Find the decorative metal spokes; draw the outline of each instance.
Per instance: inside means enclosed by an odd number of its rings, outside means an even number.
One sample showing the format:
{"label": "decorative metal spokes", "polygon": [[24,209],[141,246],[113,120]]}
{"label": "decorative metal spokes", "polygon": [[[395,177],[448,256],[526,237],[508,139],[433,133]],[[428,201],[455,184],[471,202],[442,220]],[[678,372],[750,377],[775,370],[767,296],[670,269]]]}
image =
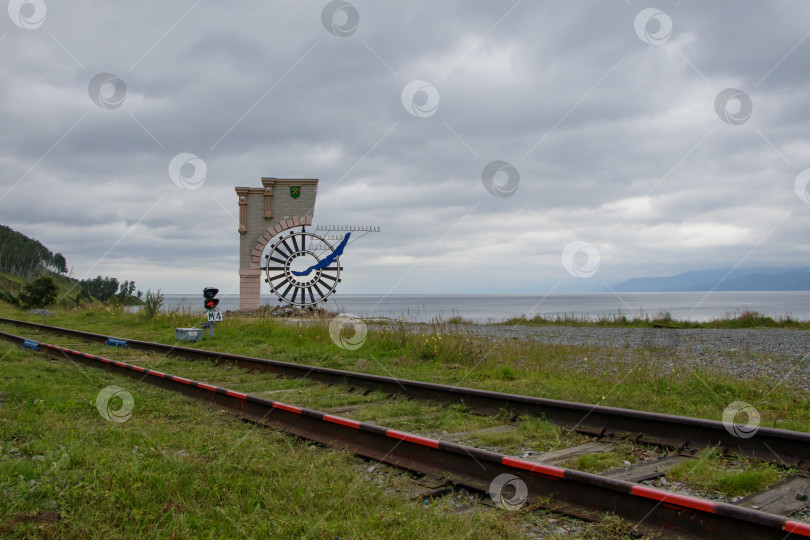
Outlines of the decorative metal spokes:
{"label": "decorative metal spokes", "polygon": [[265,266],[261,268],[266,271],[266,281],[281,301],[297,307],[313,306],[326,300],[328,296],[334,292],[340,280],[340,262],[338,257],[333,261],[323,261],[335,248],[325,238],[302,230],[298,232],[292,232],[288,235],[279,237],[274,244],[268,246],[269,251],[264,257]]}

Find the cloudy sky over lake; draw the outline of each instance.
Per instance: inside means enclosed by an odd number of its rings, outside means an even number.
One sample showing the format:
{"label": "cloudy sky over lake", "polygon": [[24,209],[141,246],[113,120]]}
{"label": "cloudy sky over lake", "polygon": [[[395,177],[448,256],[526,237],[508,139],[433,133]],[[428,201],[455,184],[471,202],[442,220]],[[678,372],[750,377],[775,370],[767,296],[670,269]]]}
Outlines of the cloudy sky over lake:
{"label": "cloudy sky over lake", "polygon": [[[238,293],[237,186],[260,186],[261,176],[320,178],[315,224],[375,225],[381,228],[345,249],[342,293],[540,293],[599,289],[627,278],[737,265],[808,266],[810,255],[810,129],[810,3],[798,1],[654,2],[373,2],[368,0],[284,2],[143,1],[135,2],[12,0],[0,23],[0,221],[64,254],[76,278],[110,275],[136,281],[139,288],[193,293],[210,283]],[[170,177],[170,162],[180,153],[193,154],[203,174],[184,183]]]}

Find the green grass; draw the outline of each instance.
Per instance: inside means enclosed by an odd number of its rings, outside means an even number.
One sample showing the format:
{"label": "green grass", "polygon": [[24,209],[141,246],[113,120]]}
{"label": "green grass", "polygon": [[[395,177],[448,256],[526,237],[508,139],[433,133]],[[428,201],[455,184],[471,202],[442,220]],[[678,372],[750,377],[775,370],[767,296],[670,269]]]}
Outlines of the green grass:
{"label": "green grass", "polygon": [[[0,536],[4,538],[89,538],[118,537],[149,538],[191,537],[324,538],[503,537],[518,537],[520,516],[511,513],[478,511],[460,516],[448,515],[385,493],[375,483],[365,480],[362,473],[369,464],[345,452],[321,448],[278,432],[244,423],[232,414],[116,374],[76,366],[68,362],[52,361],[1,343],[0,348],[0,412]],[[130,420],[119,424],[104,420],[94,406],[98,392],[113,383],[132,393],[135,405]]]}
{"label": "green grass", "polygon": [[578,445],[590,440],[587,436],[564,430],[559,426],[535,417],[521,417],[514,430],[499,432],[491,432],[473,433],[466,439],[464,443],[481,444],[492,447],[498,447],[502,452],[515,454],[530,449],[535,452],[546,452],[561,448]]}
{"label": "green grass", "polygon": [[19,277],[8,273],[0,272],[0,292],[6,292],[16,296],[22,289],[26,281]]}
{"label": "green grass", "polygon": [[582,317],[560,314],[553,317],[545,317],[538,315],[531,318],[524,316],[511,318],[497,324],[508,325],[541,326],[613,327],[630,328],[704,328],[726,329],[757,328],[767,327],[772,328],[801,329],[806,330],[810,329],[810,321],[799,321],[788,315],[775,319],[763,315],[757,312],[745,310],[737,313],[729,313],[723,317],[704,322],[686,321],[673,319],[670,313],[666,312],[659,313],[653,316],[635,317],[629,318],[621,313],[607,315],[596,318]]}
{"label": "green grass", "polygon": [[[681,367],[670,351],[648,348],[577,347],[507,339],[488,341],[476,337],[463,326],[453,333],[445,324],[422,325],[415,328],[401,324],[370,327],[365,343],[358,350],[345,350],[334,344],[329,335],[328,320],[307,323],[285,322],[261,318],[227,318],[217,325],[216,337],[189,346],[285,361],[520,394],[720,420],[725,408],[734,401],[743,401],[757,408],[761,416],[761,425],[808,432],[810,428],[810,403],[803,393],[763,377],[744,380],[714,371]],[[174,344],[174,327],[191,327],[203,320],[202,314],[175,312],[149,319],[108,306],[73,310],[57,309],[57,317],[42,318],[14,309],[3,310],[6,316],[124,337]],[[738,351],[732,360],[767,361]],[[6,326],[11,333],[27,335],[24,329]]]}
{"label": "green grass", "polygon": [[718,491],[729,497],[748,495],[770,486],[780,480],[782,476],[777,468],[772,465],[725,459],[715,448],[702,451],[698,459],[685,462],[675,467],[667,473],[667,477],[676,480],[686,481],[705,490]]}
{"label": "green grass", "polygon": [[623,465],[624,461],[635,462],[635,457],[631,455],[630,456],[615,452],[606,452],[604,453],[591,453],[582,455],[563,463],[563,466],[587,472],[597,473],[611,469]]}

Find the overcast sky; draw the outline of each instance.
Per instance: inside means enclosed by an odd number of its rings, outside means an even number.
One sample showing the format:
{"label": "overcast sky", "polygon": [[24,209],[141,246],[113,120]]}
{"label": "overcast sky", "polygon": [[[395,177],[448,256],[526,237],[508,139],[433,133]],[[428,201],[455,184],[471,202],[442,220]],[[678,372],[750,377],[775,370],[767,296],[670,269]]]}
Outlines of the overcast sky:
{"label": "overcast sky", "polygon": [[[261,176],[320,178],[315,224],[375,225],[382,229],[345,248],[341,293],[538,293],[601,289],[624,279],[727,266],[807,266],[810,259],[810,190],[810,92],[810,4],[804,1],[520,2],[241,1],[132,2],[12,0],[0,26],[0,221],[64,254],[75,278],[109,275],[135,281],[139,288],[191,294],[212,283],[225,292],[238,292],[237,186],[260,186]],[[169,164],[181,152],[199,157],[178,171]]]}

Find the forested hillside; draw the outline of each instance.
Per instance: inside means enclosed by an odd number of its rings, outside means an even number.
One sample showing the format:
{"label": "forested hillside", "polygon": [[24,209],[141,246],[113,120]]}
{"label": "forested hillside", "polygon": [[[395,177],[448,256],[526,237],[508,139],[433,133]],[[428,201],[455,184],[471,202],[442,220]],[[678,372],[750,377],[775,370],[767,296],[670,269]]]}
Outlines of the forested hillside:
{"label": "forested hillside", "polygon": [[54,254],[38,241],[30,238],[4,225],[0,225],[0,271],[30,280],[35,278],[44,272],[49,271],[59,274],[67,273],[67,264],[63,255],[59,253]]}

